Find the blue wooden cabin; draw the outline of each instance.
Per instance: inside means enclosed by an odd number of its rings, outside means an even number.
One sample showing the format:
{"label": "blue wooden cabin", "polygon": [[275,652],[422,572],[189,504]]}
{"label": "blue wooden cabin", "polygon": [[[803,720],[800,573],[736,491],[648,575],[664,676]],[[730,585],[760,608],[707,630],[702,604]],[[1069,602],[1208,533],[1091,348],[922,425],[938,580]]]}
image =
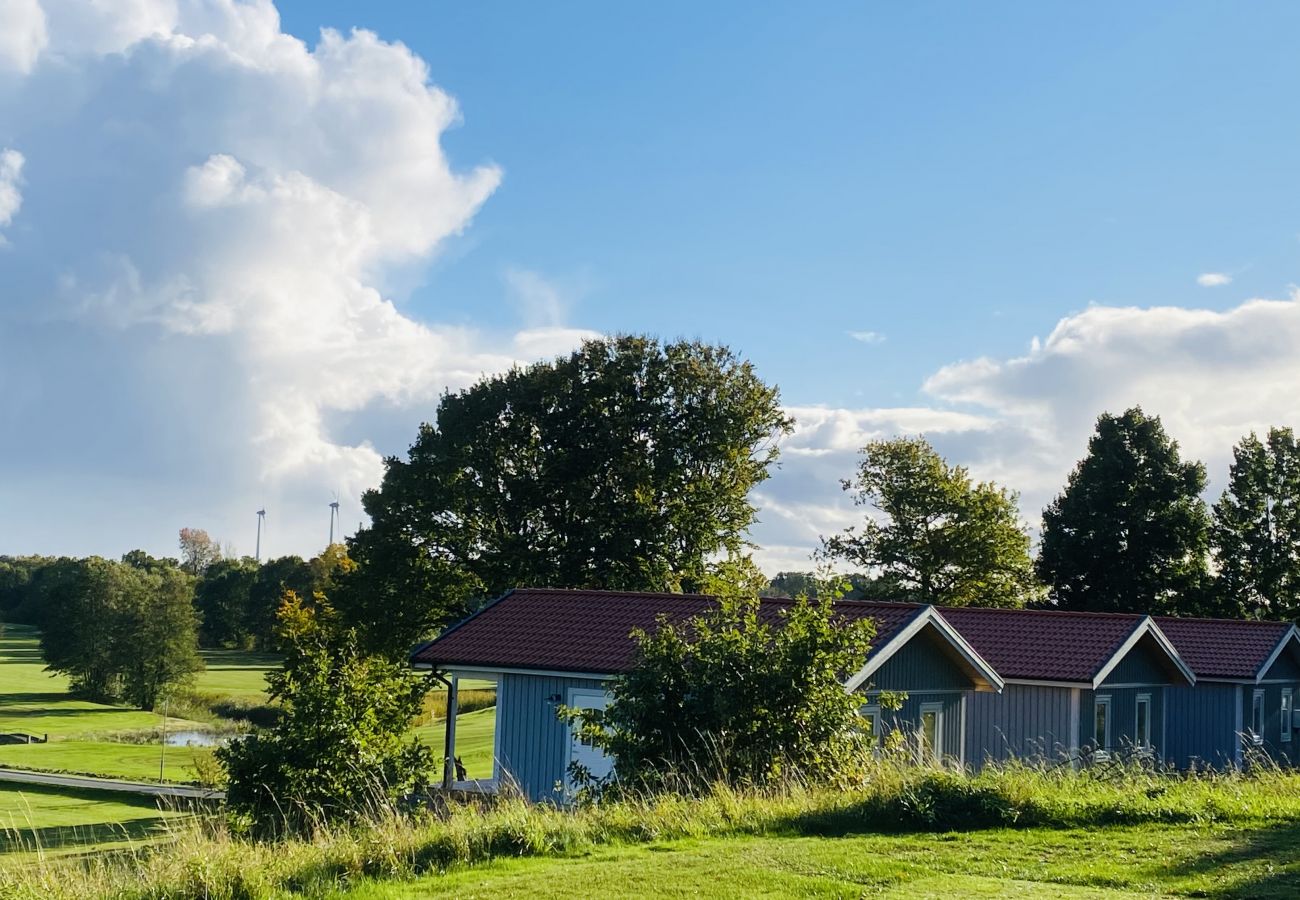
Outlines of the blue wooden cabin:
{"label": "blue wooden cabin", "polygon": [[[1257,751],[1287,764],[1298,759],[1295,708],[1300,696],[1300,632],[1286,623],[1236,622],[1042,610],[954,609],[913,604],[842,601],[835,606],[847,618],[871,618],[877,634],[865,666],[846,681],[846,689],[861,693],[867,724],[876,738],[898,729],[917,758],[973,768],[1014,759],[1085,763],[1131,753],[1182,767],[1242,765]],[[532,800],[561,803],[570,795],[569,765],[577,761],[599,776],[613,766],[597,749],[581,742],[556,715],[558,706],[604,709],[607,683],[634,663],[633,629],[653,630],[660,615],[679,622],[712,608],[713,599],[695,595],[517,588],[414,652],[413,665],[442,672],[453,684],[461,677],[497,682],[493,777],[472,787],[494,791],[508,784]],[[765,598],[759,615],[775,623],[791,601]],[[880,691],[905,692],[907,700],[897,712],[880,709]],[[455,727],[451,727],[446,753],[455,757]]]}

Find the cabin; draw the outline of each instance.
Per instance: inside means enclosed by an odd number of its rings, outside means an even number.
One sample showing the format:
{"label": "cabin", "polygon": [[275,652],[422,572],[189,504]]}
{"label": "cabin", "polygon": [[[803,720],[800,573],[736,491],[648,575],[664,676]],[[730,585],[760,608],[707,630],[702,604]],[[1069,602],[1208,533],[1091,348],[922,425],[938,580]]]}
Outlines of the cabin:
{"label": "cabin", "polygon": [[1300,741],[1296,706],[1300,696],[1300,634],[1291,623],[1235,620],[1160,617],[1156,622],[1197,674],[1196,687],[1172,689],[1168,695],[1169,726],[1166,750],[1168,760],[1180,768],[1238,768],[1263,755],[1284,766],[1300,763]]}
{"label": "cabin", "polygon": [[[443,673],[450,681],[449,720],[454,722],[456,685],[460,678],[488,679],[497,684],[493,777],[485,783],[455,784],[449,765],[446,787],[495,791],[508,785],[533,801],[563,804],[573,793],[568,767],[576,761],[598,777],[609,773],[613,764],[598,749],[580,740],[557,715],[558,706],[603,709],[608,702],[607,682],[633,665],[635,644],[630,635],[634,629],[653,630],[660,615],[678,623],[709,610],[717,602],[708,596],[571,590],[515,589],[414,652],[413,665]],[[902,730],[917,758],[965,764],[969,698],[1003,689],[1000,676],[931,605],[840,601],[835,609],[848,619],[872,619],[877,632],[864,669],[848,676],[845,688],[861,692],[869,729],[878,741],[891,730]],[[791,600],[763,599],[759,616],[775,623]],[[899,711],[881,711],[880,691],[905,691],[908,697]],[[446,758],[455,759],[455,727],[448,727]]]}
{"label": "cabin", "polygon": [[[1300,631],[1288,623],[1176,618],[1089,612],[936,607],[909,603],[839,601],[835,610],[847,619],[871,619],[877,632],[863,670],[846,674],[845,688],[861,695],[866,728],[876,742],[897,730],[916,759],[972,769],[1017,759],[1076,765],[1132,756],[1182,768],[1244,766],[1262,754],[1283,765],[1300,764]],[[494,791],[510,785],[534,801],[564,803],[572,795],[569,766],[576,761],[600,777],[613,768],[600,750],[580,741],[557,715],[558,706],[604,709],[609,682],[634,664],[634,629],[652,630],[661,616],[678,623],[713,608],[714,598],[695,595],[520,588],[509,592],[414,652],[413,665],[441,673],[450,684],[446,757],[455,758],[456,686],[460,678],[489,679],[497,684],[493,777],[473,785],[456,783],[449,763],[443,786]],[[792,600],[762,599],[759,615],[775,623]],[[879,701],[884,691],[906,694],[902,707],[893,711]]]}
{"label": "cabin", "polygon": [[1001,676],[1005,687],[997,694],[971,695],[968,707],[966,760],[976,769],[987,763],[1021,758],[1078,763],[1136,754],[1156,759],[1163,758],[1166,742],[1167,691],[1175,687],[1190,688],[1198,679],[1151,616],[1064,611],[969,608],[943,608],[939,612]]}

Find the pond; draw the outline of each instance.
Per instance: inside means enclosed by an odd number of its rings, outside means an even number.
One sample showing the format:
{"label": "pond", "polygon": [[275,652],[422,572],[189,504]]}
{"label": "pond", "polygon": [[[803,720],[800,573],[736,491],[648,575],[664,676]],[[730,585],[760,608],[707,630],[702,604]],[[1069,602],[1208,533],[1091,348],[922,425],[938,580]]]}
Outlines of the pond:
{"label": "pond", "polygon": [[231,739],[231,735],[220,735],[209,731],[189,730],[180,730],[182,731],[169,732],[166,736],[164,743],[168,746],[216,747],[226,745]]}

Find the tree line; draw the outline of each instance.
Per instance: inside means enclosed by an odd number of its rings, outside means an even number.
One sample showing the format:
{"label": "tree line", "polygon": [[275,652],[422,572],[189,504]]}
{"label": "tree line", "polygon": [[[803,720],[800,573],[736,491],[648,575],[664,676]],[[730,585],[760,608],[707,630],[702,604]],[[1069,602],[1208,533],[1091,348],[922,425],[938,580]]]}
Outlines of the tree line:
{"label": "tree line", "polygon": [[75,692],[90,699],[107,702],[125,701],[144,709],[152,709],[167,689],[186,683],[203,665],[199,648],[278,651],[277,610],[289,592],[308,599],[331,589],[335,577],[352,566],[342,545],[334,545],[309,562],[292,555],[259,563],[251,558],[225,558],[218,543],[200,529],[181,529],[178,557],[157,558],[137,549],[119,559],[54,557],[0,557],[0,621],[36,626],[40,630],[42,654],[49,669],[67,675]]}

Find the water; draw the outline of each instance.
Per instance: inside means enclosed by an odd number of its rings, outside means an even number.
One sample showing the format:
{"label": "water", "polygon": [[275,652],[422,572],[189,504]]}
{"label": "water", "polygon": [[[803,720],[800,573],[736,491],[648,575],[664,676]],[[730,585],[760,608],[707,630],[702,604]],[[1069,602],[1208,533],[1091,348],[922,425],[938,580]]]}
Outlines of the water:
{"label": "water", "polygon": [[165,740],[166,746],[183,746],[212,747],[223,746],[229,742],[230,736],[217,735],[211,732],[194,730],[183,730],[167,733]]}

